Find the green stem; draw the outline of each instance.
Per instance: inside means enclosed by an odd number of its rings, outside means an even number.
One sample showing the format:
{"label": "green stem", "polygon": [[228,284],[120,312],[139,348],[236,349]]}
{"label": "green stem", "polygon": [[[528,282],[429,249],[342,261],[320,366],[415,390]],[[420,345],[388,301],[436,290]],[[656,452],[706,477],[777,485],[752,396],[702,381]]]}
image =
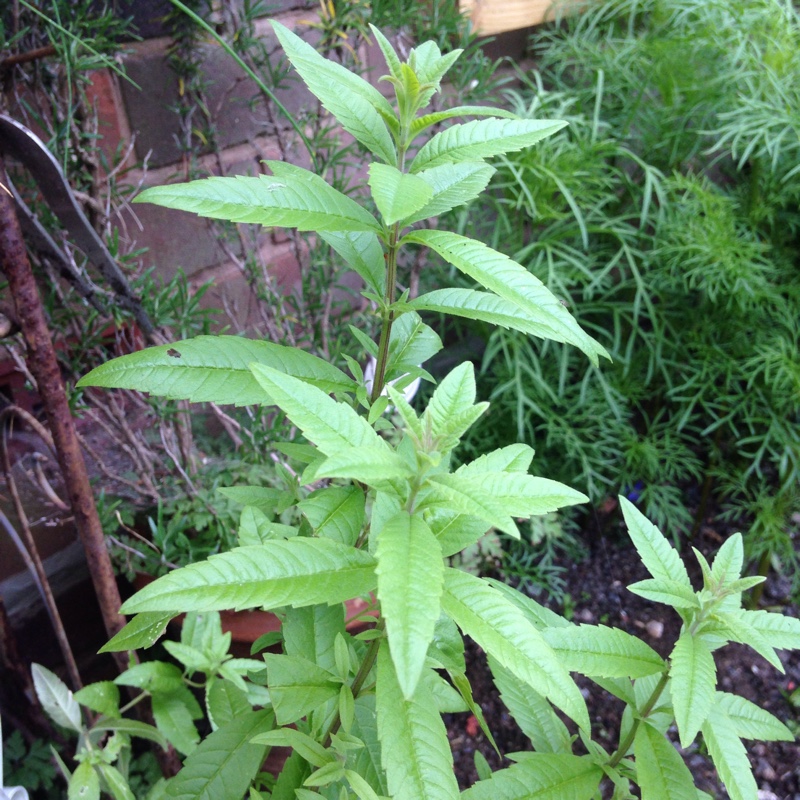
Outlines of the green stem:
{"label": "green stem", "polygon": [[633,723],[630,730],[608,763],[609,768],[615,768],[629,750],[635,738],[636,733],[642,721],[650,714],[665,688],[669,679],[669,672],[668,670],[663,673],[659,682],[648,699],[638,717],[634,719]]}
{"label": "green stem", "polygon": [[[354,700],[357,699],[373,667],[376,660],[382,637],[378,637],[370,641],[368,649],[351,686],[351,690]],[[327,748],[330,744],[332,736],[338,731],[341,726],[341,719],[337,708],[329,729],[323,742],[323,746]],[[383,631],[385,624],[383,619],[379,619],[376,625],[376,630]]]}

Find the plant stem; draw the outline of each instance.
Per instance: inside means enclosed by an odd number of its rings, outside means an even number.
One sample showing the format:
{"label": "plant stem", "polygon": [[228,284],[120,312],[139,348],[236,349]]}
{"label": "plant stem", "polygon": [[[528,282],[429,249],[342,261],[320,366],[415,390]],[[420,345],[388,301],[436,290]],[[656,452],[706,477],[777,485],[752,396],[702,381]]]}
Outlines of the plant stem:
{"label": "plant stem", "polygon": [[612,768],[616,767],[625,755],[631,746],[635,738],[636,733],[641,722],[650,714],[666,686],[669,679],[669,671],[666,670],[651,694],[638,717],[634,719],[633,723],[630,730],[608,763],[608,766]]}
{"label": "plant stem", "polygon": [[[370,641],[368,649],[351,686],[351,690],[354,700],[358,698],[360,692],[363,688],[376,660],[382,636]],[[328,747],[331,741],[331,737],[338,731],[341,726],[341,719],[337,708],[329,729],[323,742],[323,747]],[[383,630],[385,624],[383,619],[379,619],[376,625],[376,630]]]}

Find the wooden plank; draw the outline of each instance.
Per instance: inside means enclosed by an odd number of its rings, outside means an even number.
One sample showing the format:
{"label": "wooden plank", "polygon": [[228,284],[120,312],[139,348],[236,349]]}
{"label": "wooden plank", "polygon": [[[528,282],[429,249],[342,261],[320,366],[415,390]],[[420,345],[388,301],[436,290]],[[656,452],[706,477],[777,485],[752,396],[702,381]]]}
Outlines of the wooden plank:
{"label": "wooden plank", "polygon": [[[463,13],[471,17],[474,30],[481,35],[491,35],[536,25],[555,18],[554,0],[459,0],[460,8]],[[563,11],[563,3],[560,3],[559,11]]]}

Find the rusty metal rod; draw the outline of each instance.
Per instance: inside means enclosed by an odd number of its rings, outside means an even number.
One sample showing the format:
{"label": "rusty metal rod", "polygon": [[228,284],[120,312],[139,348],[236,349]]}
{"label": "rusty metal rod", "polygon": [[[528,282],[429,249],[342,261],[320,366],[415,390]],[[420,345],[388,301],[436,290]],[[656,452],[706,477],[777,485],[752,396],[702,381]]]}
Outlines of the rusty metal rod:
{"label": "rusty metal rod", "polygon": [[[42,403],[54,441],[69,501],[84,550],[107,633],[111,637],[121,629],[125,621],[119,611],[121,600],[93,497],[84,460],[77,438],[54,348],[11,196],[4,188],[8,183],[3,160],[0,156],[0,266],[6,276],[28,352],[27,361],[30,370],[37,382]],[[126,654],[119,653],[116,660],[122,669],[126,668]]]}

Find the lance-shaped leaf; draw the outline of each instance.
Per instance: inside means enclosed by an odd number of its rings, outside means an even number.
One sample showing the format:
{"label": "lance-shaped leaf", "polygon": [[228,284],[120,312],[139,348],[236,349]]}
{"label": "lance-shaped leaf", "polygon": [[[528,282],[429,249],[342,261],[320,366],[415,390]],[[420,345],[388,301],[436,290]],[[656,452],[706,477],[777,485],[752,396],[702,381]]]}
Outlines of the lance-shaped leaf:
{"label": "lance-shaped leaf", "polygon": [[456,164],[444,164],[419,173],[416,177],[430,187],[431,193],[426,203],[403,218],[403,225],[410,225],[418,221],[443,214],[478,197],[488,184],[495,171],[493,167],[481,162],[464,162]]}
{"label": "lance-shaped leaf", "polygon": [[630,537],[646,568],[655,579],[680,583],[692,590],[687,571],[677,552],[659,530],[626,498],[620,496],[620,504]]}
{"label": "lance-shaped leaf", "polygon": [[418,176],[402,172],[391,165],[374,162],[369,166],[369,177],[368,181],[374,201],[386,225],[391,225],[416,213],[430,201],[433,195],[433,190],[429,183]]}
{"label": "lance-shaped leaf", "polygon": [[368,553],[327,539],[297,538],[289,540],[272,540],[261,545],[237,548],[228,552],[212,556],[206,561],[173,571],[145,587],[125,603],[123,613],[170,610],[177,606],[186,611],[202,611],[264,607],[303,606],[318,603],[335,603],[368,593],[375,588],[374,560]]}
{"label": "lance-shaped leaf", "polygon": [[377,562],[378,592],[397,679],[406,700],[413,696],[422,671],[428,647],[433,638],[436,622],[439,617],[444,571],[441,548],[438,541],[422,518],[403,510],[387,522],[381,531],[376,552]]}
{"label": "lance-shaped leaf", "polygon": [[295,426],[326,455],[330,456],[353,447],[388,447],[372,428],[367,421],[348,405],[336,402],[323,391],[291,376],[279,372],[274,369],[255,363],[251,368],[257,381],[284,412]]}
{"label": "lance-shaped leaf", "polygon": [[654,579],[642,580],[628,586],[629,591],[651,601],[665,604],[677,609],[688,608],[700,609],[700,601],[693,589],[682,582],[675,581],[662,578]]}
{"label": "lance-shaped leaf", "polygon": [[394,451],[382,444],[381,446],[366,446],[339,452],[319,464],[315,472],[316,478],[329,477],[349,478],[373,486],[381,482],[409,478],[412,474],[412,470],[403,458]]}
{"label": "lance-shaped leaf", "polygon": [[200,736],[193,722],[193,714],[191,709],[182,701],[181,697],[170,694],[154,693],[151,700],[153,716],[158,728],[175,748],[184,755],[190,755],[196,748],[200,740]]}
{"label": "lance-shaped leaf", "polygon": [[686,748],[691,744],[706,718],[714,702],[716,688],[716,669],[713,656],[708,646],[701,638],[684,631],[678,640],[671,654],[671,688],[674,710],[682,747]]}
{"label": "lance-shaped leaf", "polygon": [[410,127],[411,134],[415,136],[424,129],[443,121],[457,117],[475,116],[480,117],[494,117],[510,119],[519,119],[518,115],[505,109],[486,106],[459,106],[453,108],[420,116],[413,121]]}
{"label": "lance-shaped leaf", "polygon": [[[100,791],[99,776],[91,762],[81,762],[68,780],[67,800],[100,800]],[[14,789],[0,787],[2,797],[11,799],[18,798],[28,798],[27,790],[14,788]]]}
{"label": "lance-shaped leaf", "polygon": [[48,715],[56,724],[80,733],[82,729],[82,723],[79,705],[75,699],[72,692],[56,675],[46,668],[38,664],[33,664],[31,670],[34,686],[39,702]]}
{"label": "lance-shaped leaf", "polygon": [[368,288],[382,297],[385,287],[385,270],[384,252],[376,235],[372,232],[356,231],[337,232],[327,231],[318,233],[321,238],[330,245],[365,282]]}
{"label": "lance-shaped leaf", "polygon": [[545,640],[562,660],[568,670],[589,676],[637,678],[664,671],[666,665],[656,652],[644,642],[620,629],[609,628],[604,626],[580,625],[572,627],[548,628],[541,632]]}
{"label": "lance-shaped leaf", "polygon": [[222,177],[212,177],[179,184],[172,184],[148,188],[135,198],[135,202],[147,202],[166,207],[195,213],[200,216],[243,223],[296,228],[301,231],[315,230],[326,231],[381,231],[380,225],[372,215],[356,202],[331,186],[313,172],[284,162],[267,161],[274,175]]}
{"label": "lance-shaped leaf", "polygon": [[309,89],[348,132],[370,151],[389,164],[396,164],[396,152],[385,121],[396,118],[392,107],[378,90],[362,78],[342,66],[322,57],[313,47],[281,24],[273,20],[273,28],[287,56]]}
{"label": "lance-shaped leaf", "polygon": [[403,315],[393,324],[389,346],[389,356],[386,368],[386,380],[391,380],[419,366],[442,349],[442,343],[440,337],[431,327],[424,323],[416,312],[412,312]]}
{"label": "lance-shaped leaf", "polygon": [[540,324],[525,308],[496,294],[461,288],[447,288],[433,291],[420,296],[407,305],[417,311],[433,311],[485,322],[505,328],[518,330],[529,335],[544,338],[552,338],[552,326]]}
{"label": "lance-shaped leaf", "polygon": [[[588,497],[558,482],[521,473],[488,472],[463,475],[438,474],[430,475],[428,485],[439,493],[444,486],[454,496],[468,497],[475,505],[476,509],[483,508],[494,514],[526,518],[551,512],[563,507],[588,501]],[[459,506],[458,511],[480,517],[492,523],[488,515]],[[507,530],[507,520],[500,529],[514,536],[514,529]]]}
{"label": "lance-shaped leaf", "polygon": [[432,694],[424,681],[419,682],[412,698],[406,699],[398,682],[387,643],[382,643],[378,656],[376,695],[377,724],[383,764],[391,797],[395,800],[458,800],[459,792],[453,770],[452,755],[444,726]]}
{"label": "lance-shaped leaf", "polygon": [[265,365],[314,385],[324,392],[346,391],[353,388],[354,382],[340,370],[324,360],[296,348],[232,336],[200,336],[170,345],[157,346],[116,358],[94,369],[79,381],[78,386],[136,389],[158,396],[202,402],[242,405],[271,403],[272,399],[254,377],[250,369],[252,363]]}
{"label": "lance-shaped leaf", "polygon": [[471,475],[489,472],[516,472],[527,473],[534,455],[534,450],[528,445],[521,443],[514,443],[482,455],[476,459],[458,468],[455,474],[462,475]]}
{"label": "lance-shaped leaf", "polygon": [[697,800],[697,793],[692,776],[680,755],[662,733],[645,721],[640,724],[634,737],[634,750],[637,772],[637,782],[640,787],[642,800]]}
{"label": "lance-shaped leaf", "polygon": [[490,525],[482,519],[464,514],[457,514],[444,509],[438,509],[430,513],[427,521],[438,540],[442,549],[443,556],[447,557],[459,552],[478,541],[487,531]]}
{"label": "lance-shaped leaf", "polygon": [[354,718],[352,734],[364,742],[364,747],[357,750],[351,750],[348,754],[347,765],[368,780],[373,787],[382,795],[388,795],[389,791],[386,782],[386,777],[381,765],[381,748],[378,736],[374,694],[360,695],[356,700],[354,706]]}
{"label": "lance-shaped leaf", "polygon": [[243,796],[260,768],[266,753],[267,746],[250,742],[257,734],[270,729],[273,723],[272,711],[252,711],[213,732],[202,742],[186,760],[182,770],[169,782],[166,795],[171,800],[216,800]]}
{"label": "lance-shaped leaf", "polygon": [[135,616],[107,643],[99,650],[100,653],[142,649],[152,646],[163,634],[168,623],[179,612],[149,612]]}
{"label": "lance-shaped leaf", "polygon": [[583,728],[589,730],[589,717],[583,697],[564,666],[542,636],[525,617],[523,613],[501,593],[481,579],[453,569],[447,569],[445,575],[445,592],[442,599],[442,608],[458,625],[464,633],[470,636],[503,666],[555,704]]}
{"label": "lance-shaped leaf", "polygon": [[788,727],[776,717],[764,709],[739,695],[723,692],[717,692],[715,702],[714,709],[724,713],[727,717],[732,731],[739,737],[745,739],[771,741],[794,741],[794,736]]}
{"label": "lance-shaped leaf", "polygon": [[476,388],[473,363],[466,361],[452,370],[437,386],[425,411],[425,417],[430,420],[432,436],[450,435],[454,433],[453,420],[471,408],[475,402]]}
{"label": "lance-shaped leaf", "polygon": [[454,511],[464,515],[476,517],[515,538],[520,538],[519,528],[503,506],[482,490],[479,485],[465,486],[460,477],[444,474],[432,474],[426,479],[424,500],[418,506],[437,510]]}
{"label": "lance-shaped leaf", "polygon": [[732,722],[721,708],[716,706],[710,712],[702,727],[702,735],[710,756],[729,795],[731,800],[751,800],[758,795],[758,788],[754,779],[745,747],[736,733]]}
{"label": "lance-shaped leaf", "polygon": [[800,619],[766,611],[741,611],[740,614],[746,623],[765,637],[769,642],[771,646],[777,649],[800,649]]}
{"label": "lance-shaped leaf", "polygon": [[489,662],[497,689],[500,691],[502,701],[524,733],[531,741],[535,750],[544,753],[571,753],[571,736],[566,726],[558,717],[549,703],[544,697],[499,664],[494,658],[490,658]]}
{"label": "lance-shaped leaf", "polygon": [[268,683],[271,701],[279,725],[292,724],[340,693],[340,684],[329,671],[302,657],[266,653],[264,657],[269,677]]}
{"label": "lance-shaped leaf", "polygon": [[317,535],[350,545],[354,545],[365,522],[365,493],[357,486],[348,487],[329,487],[315,491],[297,505],[298,509],[304,514],[314,529]]}
{"label": "lance-shaped leaf", "polygon": [[532,274],[517,262],[473,239],[446,231],[432,230],[412,231],[404,237],[404,241],[418,243],[429,247],[458,269],[491,291],[517,306],[530,317],[531,324],[537,327],[537,336],[571,344],[579,348],[597,365],[599,356],[609,357],[604,348],[581,329],[575,320],[558,299]]}
{"label": "lance-shaped leaf", "polygon": [[555,754],[525,753],[519,763],[498,771],[488,780],[478,782],[461,794],[462,800],[535,800],[589,800],[594,796],[603,774],[602,769],[587,756],[576,756],[568,754]]}
{"label": "lance-shaped leaf", "polygon": [[768,638],[750,624],[747,612],[741,609],[729,613],[719,612],[713,616],[728,629],[723,631],[721,635],[726,635],[731,640],[747,645],[755,650],[773,666],[783,674],[784,668]]}
{"label": "lance-shaped leaf", "polygon": [[410,168],[413,173],[445,163],[480,160],[497,155],[524,149],[549,136],[566,126],[566,122],[558,120],[485,119],[452,126],[433,136],[418,152]]}

